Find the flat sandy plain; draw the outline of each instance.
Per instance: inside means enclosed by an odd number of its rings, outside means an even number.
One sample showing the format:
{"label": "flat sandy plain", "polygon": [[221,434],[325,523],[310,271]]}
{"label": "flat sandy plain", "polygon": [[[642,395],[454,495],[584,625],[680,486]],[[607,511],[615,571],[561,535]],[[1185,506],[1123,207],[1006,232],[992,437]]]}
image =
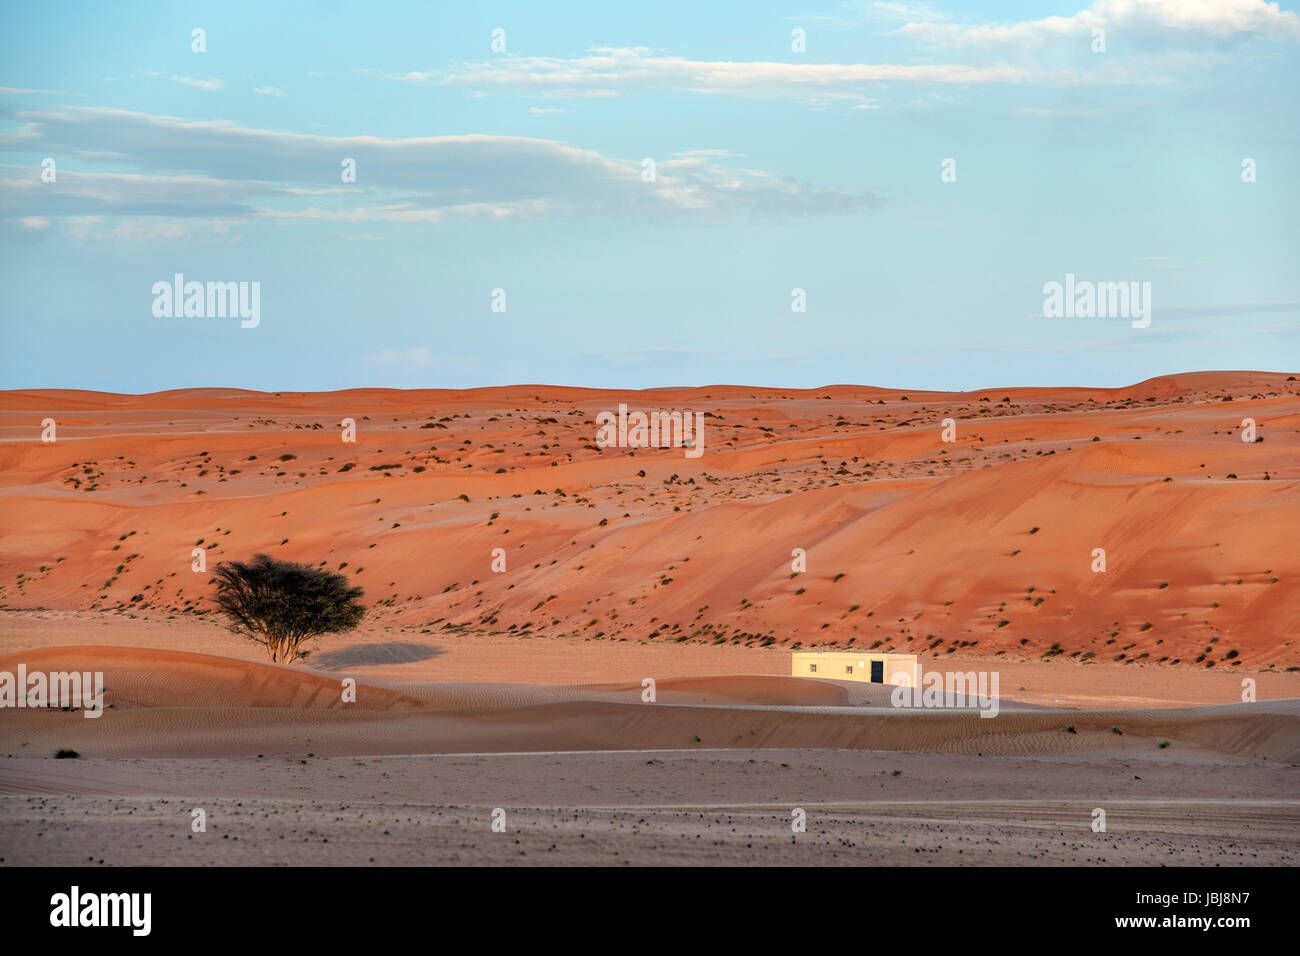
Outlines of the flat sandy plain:
{"label": "flat sandy plain", "polygon": [[[5,864],[1092,864],[1294,865],[1300,855],[1300,548],[1300,386],[1287,374],[1223,372],[1166,377],[1123,389],[1018,389],[942,395],[840,386],[805,392],[720,387],[633,394],[526,386],[458,392],[257,393],[205,389],[136,397],[79,392],[0,392],[0,670],[103,670],[108,710],[99,720],[56,710],[0,709],[0,856]],[[322,639],[304,663],[271,666],[209,614],[210,576],[190,571],[192,547],[206,547],[208,564],[261,551],[342,570],[365,588],[372,611],[358,632]],[[790,649],[874,646],[922,655],[925,669],[998,672],[1001,712],[892,709],[882,688],[788,677]],[[708,411],[705,454],[593,447],[594,415],[618,404]],[[58,421],[58,442],[38,441],[44,417]],[[341,418],[357,421],[357,443],[339,441]],[[808,571],[791,576],[792,549],[806,550]],[[492,548],[506,548],[508,570],[490,571]],[[957,420],[957,442],[939,440],[944,417]],[[340,699],[345,677],[357,680],[357,702]],[[657,680],[655,703],[641,701],[643,678]],[[191,831],[193,809],[206,811],[206,833]],[[1106,572],[1090,570],[1097,547],[1107,550]],[[1248,416],[1264,442],[1240,440]],[[806,814],[806,833],[791,832],[794,811]]]}

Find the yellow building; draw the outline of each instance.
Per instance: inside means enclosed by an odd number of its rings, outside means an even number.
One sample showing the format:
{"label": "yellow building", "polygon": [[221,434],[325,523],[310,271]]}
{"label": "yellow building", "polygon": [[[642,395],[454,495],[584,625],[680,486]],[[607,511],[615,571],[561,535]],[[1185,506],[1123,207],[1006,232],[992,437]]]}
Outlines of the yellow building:
{"label": "yellow building", "polygon": [[917,655],[909,655],[844,651],[846,652],[792,653],[792,676],[806,677],[888,684],[905,684],[917,687],[918,675]]}

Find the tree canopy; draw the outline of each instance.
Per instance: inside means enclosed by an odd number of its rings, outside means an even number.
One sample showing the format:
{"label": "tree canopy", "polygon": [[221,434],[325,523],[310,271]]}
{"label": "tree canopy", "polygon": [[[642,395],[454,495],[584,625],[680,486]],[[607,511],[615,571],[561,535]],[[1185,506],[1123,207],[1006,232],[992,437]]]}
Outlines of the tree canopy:
{"label": "tree canopy", "polygon": [[343,574],[257,554],[247,562],[231,561],[220,564],[214,571],[217,588],[215,603],[228,619],[231,630],[266,648],[272,663],[289,663],[310,653],[301,649],[303,643],[322,634],[355,630],[366,610],[358,601],[363,595],[362,588],[351,586]]}

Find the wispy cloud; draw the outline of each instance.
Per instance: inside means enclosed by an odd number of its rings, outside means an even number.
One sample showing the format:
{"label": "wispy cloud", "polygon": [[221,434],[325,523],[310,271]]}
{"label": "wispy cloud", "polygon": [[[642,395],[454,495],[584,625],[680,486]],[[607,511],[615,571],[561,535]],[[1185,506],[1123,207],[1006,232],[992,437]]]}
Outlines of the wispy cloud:
{"label": "wispy cloud", "polygon": [[282,191],[269,184],[193,175],[156,175],[86,172],[65,168],[59,170],[56,183],[46,183],[30,173],[9,176],[0,181],[0,214],[7,218],[30,216],[101,216],[234,217],[251,215],[254,211],[248,200],[283,195]]}
{"label": "wispy cloud", "polygon": [[[1198,305],[1152,306],[1153,319],[1187,319],[1201,317],[1245,316],[1278,313],[1300,312],[1300,302],[1290,301],[1260,301]],[[1128,320],[1064,320],[1039,313],[1027,317],[1033,321],[1060,322],[1096,322],[1103,325],[1107,322],[1126,323]],[[1150,330],[1143,330],[1143,335],[1150,334]]]}
{"label": "wispy cloud", "polygon": [[960,23],[919,18],[896,29],[896,35],[927,44],[945,46],[995,48],[1040,46],[1070,37],[1089,37],[1095,28],[1122,33],[1131,40],[1137,35],[1178,47],[1235,39],[1273,38],[1300,42],[1300,17],[1267,0],[1097,0],[1092,5],[1069,16],[1051,16],[1033,20],[998,23]]}
{"label": "wispy cloud", "polygon": [[0,95],[10,94],[17,95],[21,94],[40,95],[70,95],[62,91],[42,89],[32,89],[0,86]]}
{"label": "wispy cloud", "polygon": [[207,78],[176,75],[172,75],[171,80],[186,86],[207,91],[215,91],[224,89],[226,85],[224,80],[213,78]]}
{"label": "wispy cloud", "polygon": [[428,369],[434,367],[433,350],[428,346],[419,346],[408,349],[384,349],[365,357],[367,364],[410,369]]}
{"label": "wispy cloud", "polygon": [[1251,315],[1277,313],[1300,312],[1300,302],[1290,301],[1264,301],[1262,302],[1247,302],[1201,305],[1193,305],[1162,307],[1156,307],[1160,314],[1181,317]]}
{"label": "wispy cloud", "polygon": [[717,95],[740,95],[797,100],[818,104],[843,101],[852,103],[869,102],[868,89],[881,83],[952,84],[1020,83],[1029,80],[1033,74],[1021,68],[1003,65],[849,63],[843,64],[761,61],[704,61],[657,54],[646,48],[594,48],[574,58],[503,56],[492,60],[462,64],[446,69],[382,74],[400,82],[463,86],[483,90],[529,91],[555,95],[600,95],[632,89],[663,88]]}
{"label": "wispy cloud", "polygon": [[875,2],[845,2],[829,13],[822,13],[786,16],[786,20],[796,23],[805,23],[825,25],[837,28],[847,28],[883,22],[905,22],[952,19],[953,15],[937,9],[930,3],[894,2],[887,0],[875,0]]}
{"label": "wispy cloud", "polygon": [[1015,109],[1015,115],[1042,118],[1065,118],[1100,115],[1103,111],[1099,109],[1085,108],[1065,108],[1061,109],[1043,108],[1033,108],[1024,107]]}
{"label": "wispy cloud", "polygon": [[[653,181],[645,181],[641,159],[620,159],[543,138],[478,135],[393,139],[369,136],[329,137],[264,130],[221,121],[196,121],[103,108],[69,107],[20,114],[21,124],[0,133],[0,150],[39,150],[92,164],[107,161],[133,172],[81,172],[61,167],[58,182],[46,184],[26,171],[7,180],[0,196],[0,216],[155,216],[279,222],[360,222],[435,223],[450,217],[491,221],[567,216],[649,217],[748,213],[805,216],[868,210],[882,205],[877,196],[817,187],[764,170],[726,165],[718,151],[688,151],[660,159]],[[341,183],[340,168],[345,159],[356,161],[357,183]]]}
{"label": "wispy cloud", "polygon": [[[689,59],[644,47],[591,47],[583,55],[568,57],[502,55],[485,60],[403,72],[357,70],[401,82],[464,87],[476,96],[494,91],[558,97],[612,96],[635,90],[664,89],[708,95],[725,95],[802,101],[812,105],[873,105],[872,92],[887,84],[946,86],[1009,84],[1072,86],[1166,82],[1173,78],[1201,75],[1222,61],[1224,44],[1262,40],[1300,41],[1300,17],[1264,0],[1099,0],[1071,15],[1002,23],[962,22],[928,4],[885,2],[843,4],[831,13],[789,17],[789,21],[827,22],[840,27],[872,22],[887,24],[889,34],[918,48],[905,62],[818,63],[796,58],[790,62]],[[1099,57],[1092,53],[1093,30],[1105,30],[1127,39],[1128,56]],[[917,61],[937,53],[948,62]],[[1029,110],[1025,115],[1050,115]]]}

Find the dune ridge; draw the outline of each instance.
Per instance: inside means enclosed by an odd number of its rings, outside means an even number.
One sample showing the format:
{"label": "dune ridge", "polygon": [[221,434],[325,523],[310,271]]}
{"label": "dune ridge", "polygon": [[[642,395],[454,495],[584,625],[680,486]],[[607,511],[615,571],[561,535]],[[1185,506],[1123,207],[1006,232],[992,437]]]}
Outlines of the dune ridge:
{"label": "dune ridge", "polygon": [[[372,628],[448,635],[548,633],[597,640],[876,647],[919,652],[1279,669],[1300,666],[1300,556],[1292,531],[1300,520],[1300,382],[1281,372],[1198,372],[1161,377],[1123,388],[1014,388],[955,393],[847,386],[802,390],[714,386],[634,392],[527,385],[465,391],[360,389],[321,394],[188,388],[138,397],[61,389],[0,392],[0,607],[210,614],[210,576],[190,572],[192,548],[204,547],[208,564],[261,552],[342,570],[366,589]],[[596,448],[595,415],[622,402],[642,408],[691,408],[706,415],[705,454],[690,460],[678,449]],[[58,442],[40,442],[40,421],[57,419]],[[1245,418],[1254,419],[1261,442],[1240,440]],[[357,423],[357,443],[340,440],[342,419]],[[807,552],[807,572],[790,570],[795,548]],[[1096,548],[1106,550],[1106,572],[1091,571]],[[956,422],[956,441],[942,442],[941,423]],[[504,549],[506,572],[491,570],[496,548]]]}
{"label": "dune ridge", "polygon": [[640,684],[565,687],[518,685],[433,684],[401,693],[357,679],[355,704],[342,703],[342,679],[294,668],[197,654],[128,648],[66,647],[0,657],[0,669],[97,670],[104,672],[106,713],[88,720],[78,711],[19,709],[0,711],[0,746],[13,755],[70,748],[89,756],[136,757],[405,754],[601,750],[836,749],[1007,755],[1128,751],[1150,752],[1161,738],[1184,750],[1237,758],[1300,762],[1300,700],[1161,710],[1086,711],[1007,708],[991,719],[973,711],[896,711],[885,706],[850,708],[844,685],[796,678],[724,677],[663,681],[656,703],[642,703]]}

